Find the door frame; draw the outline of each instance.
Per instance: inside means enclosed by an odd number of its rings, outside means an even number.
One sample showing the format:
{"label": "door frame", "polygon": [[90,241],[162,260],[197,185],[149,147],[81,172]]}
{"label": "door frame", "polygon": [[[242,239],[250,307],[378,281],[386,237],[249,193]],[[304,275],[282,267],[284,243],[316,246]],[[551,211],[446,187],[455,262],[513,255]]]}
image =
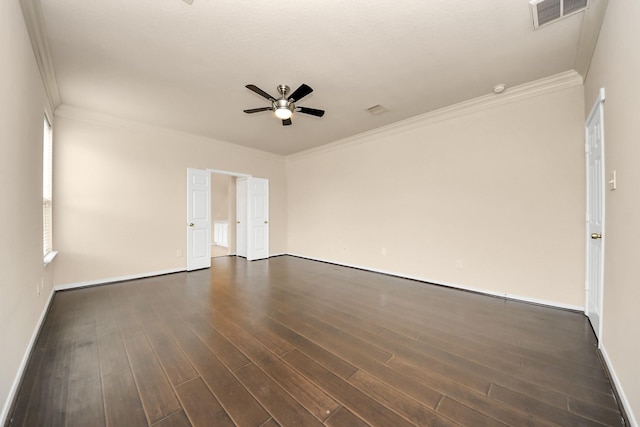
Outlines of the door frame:
{"label": "door frame", "polygon": [[601,127],[601,141],[600,145],[601,171],[602,182],[600,199],[601,203],[602,221],[602,233],[601,243],[602,247],[599,261],[600,265],[600,279],[597,284],[600,288],[598,293],[600,297],[597,303],[599,317],[598,319],[597,332],[594,327],[594,332],[598,341],[598,347],[601,347],[603,327],[603,301],[604,279],[605,229],[606,202],[605,177],[605,157],[604,116],[603,106],[605,99],[605,89],[601,87],[597,98],[585,122],[585,167],[586,185],[585,244],[585,314],[589,319],[589,303],[592,291],[589,280],[591,265],[590,246],[591,242],[590,229],[590,179],[589,156],[588,126],[596,114],[600,115]]}

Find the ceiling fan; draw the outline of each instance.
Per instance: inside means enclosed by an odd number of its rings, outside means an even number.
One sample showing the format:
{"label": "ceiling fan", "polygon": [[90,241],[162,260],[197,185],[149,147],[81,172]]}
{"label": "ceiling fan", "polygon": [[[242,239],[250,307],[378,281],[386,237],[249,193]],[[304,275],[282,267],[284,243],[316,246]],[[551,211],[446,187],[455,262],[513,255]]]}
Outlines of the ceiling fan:
{"label": "ceiling fan", "polygon": [[273,111],[276,117],[282,120],[283,126],[288,126],[292,124],[291,118],[294,112],[298,112],[315,116],[321,117],[325,114],[324,110],[305,107],[299,107],[294,104],[311,93],[313,89],[304,83],[288,96],[290,89],[287,85],[278,85],[277,89],[280,94],[280,98],[276,98],[254,85],[250,84],[245,87],[272,102],[270,106],[244,110],[245,113],[250,114],[269,110]]}

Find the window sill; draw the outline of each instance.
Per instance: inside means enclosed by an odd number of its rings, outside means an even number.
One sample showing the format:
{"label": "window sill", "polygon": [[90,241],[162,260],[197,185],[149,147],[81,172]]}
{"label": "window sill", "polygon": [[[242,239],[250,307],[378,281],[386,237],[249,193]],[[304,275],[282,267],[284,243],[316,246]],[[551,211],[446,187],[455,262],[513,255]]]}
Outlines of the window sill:
{"label": "window sill", "polygon": [[44,260],[43,265],[45,267],[49,264],[51,263],[58,253],[58,251],[51,251],[44,256]]}

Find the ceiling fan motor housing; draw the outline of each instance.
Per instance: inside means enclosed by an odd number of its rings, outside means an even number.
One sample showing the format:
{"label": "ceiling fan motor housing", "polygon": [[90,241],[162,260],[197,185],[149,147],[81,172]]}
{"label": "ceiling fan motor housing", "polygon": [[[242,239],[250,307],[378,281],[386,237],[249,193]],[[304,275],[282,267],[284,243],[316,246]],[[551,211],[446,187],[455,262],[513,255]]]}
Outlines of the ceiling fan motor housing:
{"label": "ceiling fan motor housing", "polygon": [[274,110],[280,108],[286,108],[292,111],[293,111],[295,107],[294,103],[289,101],[286,99],[279,99],[273,102]]}

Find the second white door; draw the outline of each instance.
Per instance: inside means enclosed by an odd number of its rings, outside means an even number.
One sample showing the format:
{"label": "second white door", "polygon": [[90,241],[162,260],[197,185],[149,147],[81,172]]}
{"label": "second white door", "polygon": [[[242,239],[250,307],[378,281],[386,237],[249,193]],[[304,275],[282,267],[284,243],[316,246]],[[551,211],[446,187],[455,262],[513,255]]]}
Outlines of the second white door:
{"label": "second white door", "polygon": [[236,255],[247,258],[247,204],[248,178],[238,178],[236,181]]}
{"label": "second white door", "polygon": [[248,191],[247,246],[247,259],[250,260],[264,259],[269,257],[269,180],[262,178],[249,177],[248,180]]}
{"label": "second white door", "polygon": [[236,235],[237,255],[245,257],[249,260],[269,258],[269,181],[263,178],[247,177],[238,179],[236,183],[237,230]]}

